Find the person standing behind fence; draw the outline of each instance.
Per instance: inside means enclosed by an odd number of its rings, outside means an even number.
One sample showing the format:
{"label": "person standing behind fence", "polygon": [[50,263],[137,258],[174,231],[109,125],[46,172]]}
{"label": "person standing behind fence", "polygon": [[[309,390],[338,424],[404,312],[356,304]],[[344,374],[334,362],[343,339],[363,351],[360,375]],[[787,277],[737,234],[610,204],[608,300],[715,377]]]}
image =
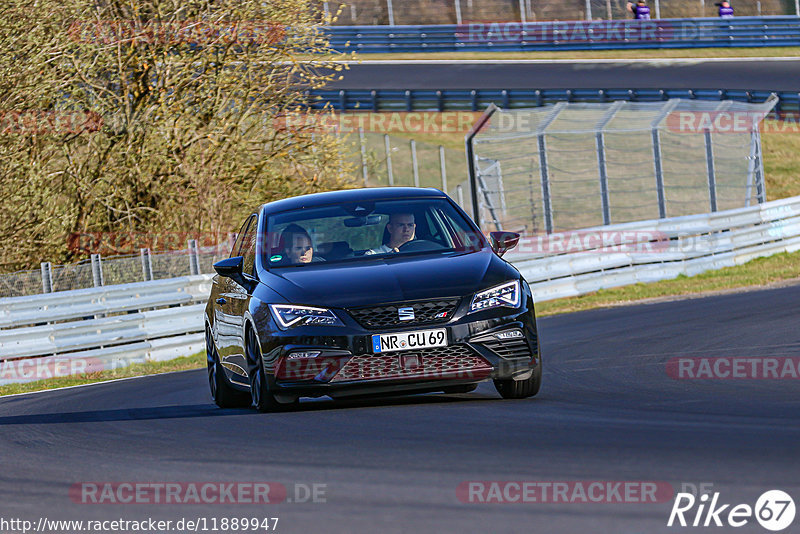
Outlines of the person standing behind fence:
{"label": "person standing behind fence", "polygon": [[723,2],[714,4],[718,7],[718,16],[721,18],[734,18],[734,11],[729,2],[724,0]]}
{"label": "person standing behind fence", "polygon": [[646,5],[645,0],[638,0],[635,5],[631,2],[627,2],[627,7],[628,11],[632,12],[635,19],[640,20],[650,20],[650,8]]}

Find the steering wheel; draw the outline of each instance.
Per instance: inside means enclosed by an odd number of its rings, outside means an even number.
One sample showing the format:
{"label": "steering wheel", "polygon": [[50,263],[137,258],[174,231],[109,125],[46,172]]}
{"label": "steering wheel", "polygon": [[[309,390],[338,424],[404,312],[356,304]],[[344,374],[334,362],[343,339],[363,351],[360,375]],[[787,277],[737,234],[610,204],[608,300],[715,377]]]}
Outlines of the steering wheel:
{"label": "steering wheel", "polygon": [[398,252],[418,252],[436,250],[443,248],[440,244],[427,240],[418,239],[409,241],[398,247]]}

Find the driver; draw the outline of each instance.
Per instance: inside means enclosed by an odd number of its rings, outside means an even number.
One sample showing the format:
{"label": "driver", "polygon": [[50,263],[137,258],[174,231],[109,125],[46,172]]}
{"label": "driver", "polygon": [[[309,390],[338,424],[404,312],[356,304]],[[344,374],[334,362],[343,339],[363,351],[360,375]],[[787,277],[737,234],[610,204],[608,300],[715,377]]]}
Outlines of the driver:
{"label": "driver", "polygon": [[388,241],[383,244],[379,247],[369,250],[364,254],[379,254],[395,252],[399,252],[399,247],[406,243],[415,239],[415,230],[416,228],[415,217],[413,213],[396,213],[390,215],[389,221],[386,226],[386,232],[388,235]]}

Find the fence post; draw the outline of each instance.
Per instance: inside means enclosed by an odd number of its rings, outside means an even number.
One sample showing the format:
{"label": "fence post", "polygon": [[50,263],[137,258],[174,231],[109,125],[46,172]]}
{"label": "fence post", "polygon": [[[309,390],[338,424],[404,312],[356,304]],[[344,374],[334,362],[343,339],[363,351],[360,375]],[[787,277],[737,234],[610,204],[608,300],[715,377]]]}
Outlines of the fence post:
{"label": "fence post", "polygon": [[710,130],[706,129],[704,133],[705,147],[708,178],[708,183],[710,207],[711,212],[717,212],[716,184],[715,181],[715,174],[712,139]]}
{"label": "fence post", "polygon": [[458,203],[462,208],[463,209],[465,208],[464,203],[463,189],[460,183],[456,186],[457,194],[457,199]]}
{"label": "fence post", "polygon": [[390,139],[388,134],[384,134],[385,153],[386,157],[387,170],[387,174],[389,186],[393,186],[394,184],[393,170],[392,169],[391,152]]}
{"label": "fence post", "polygon": [[592,20],[591,1],[592,0],[586,0],[585,4],[586,8],[586,18],[587,22]]}
{"label": "fence post", "polygon": [[445,151],[443,146],[439,144],[439,150],[440,168],[442,183],[443,192],[446,194],[448,193],[447,178],[445,156]]}
{"label": "fence post", "polygon": [[359,136],[361,159],[362,171],[364,182],[364,186],[367,187],[368,185],[368,173],[366,153],[365,138],[364,129],[361,127],[359,127]]}
{"label": "fence post", "polygon": [[601,195],[602,212],[604,225],[609,225],[611,221],[610,214],[610,207],[607,174],[605,146],[604,141],[604,130],[607,125],[613,118],[617,112],[625,103],[624,101],[616,101],[610,107],[596,125],[596,143]]}
{"label": "fence post", "polygon": [[603,222],[604,225],[610,225],[610,210],[606,163],[605,158],[605,150],[603,132],[601,131],[596,133],[596,141],[599,175],[601,194],[601,199]]}
{"label": "fence post", "polygon": [[389,20],[389,24],[390,26],[394,26],[395,24],[392,0],[387,0],[387,5]]}
{"label": "fence post", "polygon": [[[521,23],[524,24],[527,22],[526,19],[526,11],[525,7],[524,0],[519,0],[519,4],[520,14]],[[587,0],[587,4],[588,2],[590,0]]]}
{"label": "fence post", "polygon": [[[555,104],[549,114],[539,126],[537,132],[539,162],[542,193],[543,209],[543,213],[545,221],[545,230],[547,234],[553,233],[553,218],[550,187],[548,169],[545,133],[550,124],[555,120],[560,112],[567,104],[563,101]],[[539,97],[542,94],[537,91]]]}
{"label": "fence post", "polygon": [[651,130],[653,153],[654,167],[659,213],[659,218],[666,218],[666,202],[663,175],[662,153],[660,142],[660,126],[663,121],[678,105],[680,99],[670,99],[664,105],[657,116],[651,123]]}
{"label": "fence post", "polygon": [[152,262],[149,248],[140,248],[140,254],[142,270],[143,281],[152,281],[153,279]]}
{"label": "fence post", "polygon": [[660,141],[660,133],[658,127],[652,129],[652,142],[654,161],[654,167],[656,183],[657,195],[659,214],[660,219],[666,218],[666,211],[665,194],[663,178],[663,172]]}
{"label": "fence post", "polygon": [[460,0],[454,0],[456,16],[456,23],[459,25],[463,24],[462,23],[462,15],[461,11]]}
{"label": "fence post", "polygon": [[657,19],[661,19],[660,10],[660,0],[655,0],[655,18]]}
{"label": "fence post", "polygon": [[43,293],[53,293],[52,267],[50,262],[41,262],[41,269],[42,285]]}
{"label": "fence post", "polygon": [[800,17],[800,0],[795,0],[795,6],[796,16]]}
{"label": "fence post", "polygon": [[93,283],[94,287],[100,287],[104,285],[103,281],[102,262],[100,254],[91,254],[91,265],[92,269]]}
{"label": "fence post", "polygon": [[189,239],[188,242],[189,257],[190,267],[190,271],[191,275],[198,275],[200,270],[199,267],[199,262],[197,242],[195,239]]}
{"label": "fence post", "polygon": [[416,142],[412,139],[410,142],[410,146],[412,161],[412,168],[414,184],[414,187],[420,187],[419,178],[418,162],[417,157]]}
{"label": "fence post", "polygon": [[548,173],[547,154],[545,136],[544,132],[538,134],[538,145],[541,187],[542,188],[543,210],[545,222],[545,230],[548,235],[553,232],[553,219],[549,179]]}
{"label": "fence post", "polygon": [[757,193],[757,201],[761,204],[766,202],[765,179],[765,176],[763,164],[763,159],[761,151],[761,138],[760,131],[756,130],[757,142],[757,155],[758,171],[756,183]]}

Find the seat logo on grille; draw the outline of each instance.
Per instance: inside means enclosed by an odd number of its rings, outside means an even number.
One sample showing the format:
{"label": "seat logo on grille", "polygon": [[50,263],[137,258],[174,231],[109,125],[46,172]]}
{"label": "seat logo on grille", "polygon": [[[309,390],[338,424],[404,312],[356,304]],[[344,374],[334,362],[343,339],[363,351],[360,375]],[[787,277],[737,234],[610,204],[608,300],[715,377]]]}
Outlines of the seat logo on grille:
{"label": "seat logo on grille", "polygon": [[413,307],[407,307],[403,308],[398,308],[399,320],[402,321],[411,321],[415,320],[415,316]]}

